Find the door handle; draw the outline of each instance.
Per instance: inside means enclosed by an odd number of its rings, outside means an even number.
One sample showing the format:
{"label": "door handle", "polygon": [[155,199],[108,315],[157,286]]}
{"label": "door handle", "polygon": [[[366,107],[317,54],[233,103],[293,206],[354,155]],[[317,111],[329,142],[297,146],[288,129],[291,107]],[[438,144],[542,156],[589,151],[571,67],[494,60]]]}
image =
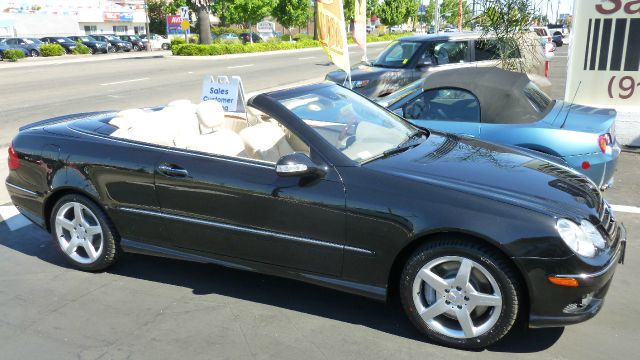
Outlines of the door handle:
{"label": "door handle", "polygon": [[163,174],[168,176],[175,177],[186,177],[189,175],[188,171],[182,168],[175,166],[164,164],[162,164],[158,166],[158,171]]}

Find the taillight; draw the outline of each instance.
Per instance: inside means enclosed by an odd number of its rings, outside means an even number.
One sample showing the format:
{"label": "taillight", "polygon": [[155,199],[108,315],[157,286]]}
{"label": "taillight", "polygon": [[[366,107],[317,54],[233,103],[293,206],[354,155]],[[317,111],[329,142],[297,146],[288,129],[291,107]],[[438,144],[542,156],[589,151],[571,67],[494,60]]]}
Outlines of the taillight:
{"label": "taillight", "polygon": [[20,162],[18,157],[15,151],[11,145],[8,150],[9,157],[8,158],[8,164],[9,170],[16,170],[20,167]]}
{"label": "taillight", "polygon": [[547,61],[549,60],[545,61],[545,77],[548,77],[549,75],[549,61]]}
{"label": "taillight", "polygon": [[598,137],[598,144],[600,149],[603,154],[606,153],[606,147],[612,143],[610,134],[603,134]]}

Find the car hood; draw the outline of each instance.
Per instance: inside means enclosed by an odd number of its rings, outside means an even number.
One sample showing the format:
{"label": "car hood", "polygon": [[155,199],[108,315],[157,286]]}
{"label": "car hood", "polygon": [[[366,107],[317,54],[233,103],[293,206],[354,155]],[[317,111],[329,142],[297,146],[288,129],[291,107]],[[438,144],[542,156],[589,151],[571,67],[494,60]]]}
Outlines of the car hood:
{"label": "car hood", "polygon": [[[375,79],[386,73],[395,72],[399,71],[402,69],[394,68],[386,68],[366,65],[361,63],[360,65],[354,66],[351,70],[351,75],[352,81],[359,80],[371,79]],[[333,82],[340,83],[344,82],[347,73],[342,70],[336,70],[331,72],[326,75],[326,80],[329,80]]]}
{"label": "car hood", "polygon": [[371,169],[412,180],[488,198],[560,217],[567,217],[577,220],[599,215],[602,210],[603,202],[599,189],[586,177],[570,169],[541,158],[510,148],[470,138],[433,131],[427,140],[420,145],[400,154],[372,161],[364,165]]}

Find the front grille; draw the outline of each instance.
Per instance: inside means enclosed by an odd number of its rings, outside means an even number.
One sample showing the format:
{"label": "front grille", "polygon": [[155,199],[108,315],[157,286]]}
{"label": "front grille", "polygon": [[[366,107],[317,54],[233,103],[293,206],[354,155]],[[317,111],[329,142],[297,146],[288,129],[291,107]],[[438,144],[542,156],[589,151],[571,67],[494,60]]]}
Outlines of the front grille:
{"label": "front grille", "polygon": [[610,244],[608,245],[612,245],[616,240],[618,233],[618,228],[616,219],[613,215],[609,205],[603,202],[603,209],[602,213],[600,217],[600,222],[603,228],[609,236],[609,240]]}

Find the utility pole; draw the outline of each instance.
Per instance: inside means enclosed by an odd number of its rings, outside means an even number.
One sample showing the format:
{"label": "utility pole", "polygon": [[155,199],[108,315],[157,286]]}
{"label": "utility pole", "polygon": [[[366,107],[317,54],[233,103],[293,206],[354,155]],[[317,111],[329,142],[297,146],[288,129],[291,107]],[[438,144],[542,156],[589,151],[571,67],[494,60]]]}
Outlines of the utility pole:
{"label": "utility pole", "polygon": [[150,35],[149,28],[150,18],[149,20],[148,7],[147,0],[144,1],[145,19],[145,31],[147,39],[147,43],[146,48],[147,51],[152,51],[151,37]]}

